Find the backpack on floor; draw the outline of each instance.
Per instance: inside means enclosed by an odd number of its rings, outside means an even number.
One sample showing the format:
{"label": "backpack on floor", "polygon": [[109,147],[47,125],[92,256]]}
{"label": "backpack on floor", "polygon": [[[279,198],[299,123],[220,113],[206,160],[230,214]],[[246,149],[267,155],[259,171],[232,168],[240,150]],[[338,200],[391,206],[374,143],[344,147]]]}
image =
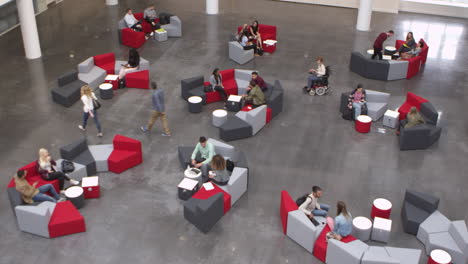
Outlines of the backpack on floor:
{"label": "backpack on floor", "polygon": [[296,200],[296,205],[298,206],[302,205],[306,200],[308,196],[309,198],[309,194],[305,194],[301,196],[297,199]]}
{"label": "backpack on floor", "polygon": [[61,164],[62,172],[65,173],[69,173],[74,171],[75,169],[73,162],[72,162],[68,160],[63,160]]}
{"label": "backpack on floor", "polygon": [[226,160],[226,169],[230,172],[232,172],[234,168],[235,165],[234,164],[231,160],[227,159],[229,160]]}

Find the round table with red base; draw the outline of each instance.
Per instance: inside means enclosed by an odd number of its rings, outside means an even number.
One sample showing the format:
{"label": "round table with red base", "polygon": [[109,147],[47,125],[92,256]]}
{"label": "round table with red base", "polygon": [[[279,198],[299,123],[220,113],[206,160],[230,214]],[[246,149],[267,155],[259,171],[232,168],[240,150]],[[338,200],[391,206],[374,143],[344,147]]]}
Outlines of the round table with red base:
{"label": "round table with red base", "polygon": [[369,116],[365,115],[360,115],[356,118],[355,123],[355,130],[361,133],[369,133],[370,131],[372,120]]}

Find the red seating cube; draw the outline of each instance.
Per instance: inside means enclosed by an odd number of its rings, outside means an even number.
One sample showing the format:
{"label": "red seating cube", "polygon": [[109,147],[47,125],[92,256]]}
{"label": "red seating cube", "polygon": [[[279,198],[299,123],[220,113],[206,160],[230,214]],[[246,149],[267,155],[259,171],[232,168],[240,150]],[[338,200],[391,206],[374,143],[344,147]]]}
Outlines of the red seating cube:
{"label": "red seating cube", "polygon": [[80,213],[70,201],[63,202],[57,203],[48,225],[50,236],[50,238],[58,237],[76,233],[85,232],[86,228],[85,221],[83,217]]}
{"label": "red seating cube", "polygon": [[224,207],[224,214],[225,214],[230,210],[231,206],[231,195],[220,188],[217,185],[213,184],[214,188],[213,190],[208,191],[203,187],[197,192],[192,196],[192,198],[201,199],[201,200],[205,200],[214,195],[221,192],[223,193]]}
{"label": "red seating cube", "polygon": [[108,163],[109,171],[116,173],[120,173],[139,164],[143,161],[142,155],[141,142],[137,140],[127,137],[120,135],[116,135],[113,140],[114,149],[108,159]]}
{"label": "red seating cube", "polygon": [[148,69],[143,71],[133,72],[126,74],[125,78],[126,82],[126,86],[130,88],[134,88],[149,89],[149,73]]}
{"label": "red seating cube", "polygon": [[408,59],[407,60],[409,64],[406,78],[409,79],[419,73],[421,67],[422,61],[422,57],[418,56],[416,57],[415,57]]}
{"label": "red seating cube", "polygon": [[207,92],[206,95],[206,102],[207,104],[215,102],[222,101],[222,98],[219,92],[215,91],[211,91],[213,92]]}
{"label": "red seating cube", "polygon": [[[326,261],[327,250],[328,244],[326,240],[326,234],[331,231],[330,226],[326,225],[317,239],[314,246],[313,253],[314,256],[321,261],[325,263]],[[341,242],[346,243],[348,243],[357,239],[351,235],[342,238]]]}
{"label": "red seating cube", "polygon": [[144,20],[144,13],[142,12],[138,13],[134,13],[134,18],[140,21],[141,21],[142,29],[144,33],[148,33],[152,32],[152,28],[151,24]]}
{"label": "red seating cube", "polygon": [[121,32],[122,44],[126,46],[131,47],[136,49],[140,47],[144,44],[146,40],[145,37],[145,33],[135,31],[129,28],[125,28],[121,30]]}
{"label": "red seating cube", "polygon": [[287,232],[287,226],[288,214],[291,210],[292,211],[298,210],[298,207],[295,202],[291,197],[288,192],[283,190],[281,192],[280,211],[280,215],[284,234],[288,233]]}
{"label": "red seating cube", "polygon": [[141,152],[142,147],[141,142],[135,139],[127,137],[117,134],[116,136],[115,134],[113,141],[114,149],[120,150],[133,151]]}
{"label": "red seating cube", "polygon": [[105,53],[107,54],[98,55],[94,56],[94,64],[99,67],[105,70],[106,70],[107,74],[114,74],[115,70],[115,57],[114,53]]}
{"label": "red seating cube", "polygon": [[[269,25],[259,24],[259,32],[263,41],[270,39],[272,40],[276,40],[277,31],[277,27],[275,26]],[[262,47],[264,51],[264,52],[273,53],[276,49],[276,44],[271,46],[267,46],[266,44],[262,43]],[[238,27],[238,34],[242,28],[242,26]]]}

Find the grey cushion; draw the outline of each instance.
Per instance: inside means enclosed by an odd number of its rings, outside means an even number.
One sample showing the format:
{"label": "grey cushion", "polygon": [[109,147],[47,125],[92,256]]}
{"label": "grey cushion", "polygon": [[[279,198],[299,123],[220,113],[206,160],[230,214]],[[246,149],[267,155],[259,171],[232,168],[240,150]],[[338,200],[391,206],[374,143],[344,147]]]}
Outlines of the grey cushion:
{"label": "grey cushion", "polygon": [[48,238],[50,237],[48,225],[56,204],[51,202],[43,202],[38,205],[32,206],[18,206],[15,208],[18,226],[21,231],[27,232],[36,235]]}
{"label": "grey cushion", "polygon": [[195,148],[196,147],[180,146],[178,148],[178,155],[180,164],[182,169],[186,169],[187,165],[189,165],[191,162],[191,156]]}
{"label": "grey cushion", "polygon": [[193,95],[189,92],[193,89],[201,87],[203,90],[203,86],[204,80],[203,76],[198,76],[190,78],[181,80],[181,96],[186,100]]}
{"label": "grey cushion", "polygon": [[437,111],[434,107],[430,102],[425,102],[420,105],[420,112],[421,114],[424,118],[427,123],[435,126],[437,125],[438,117],[439,115]]}
{"label": "grey cushion", "polygon": [[401,213],[402,218],[402,222],[403,228],[405,232],[413,235],[417,235],[419,228],[420,224],[426,219],[430,216],[431,213],[429,213],[422,209],[417,207],[414,205],[406,201],[404,201]]}
{"label": "grey cushion", "polygon": [[400,264],[419,264],[420,262],[422,250],[417,249],[401,248],[389,247],[385,247],[385,249],[389,255],[391,257],[398,260]]}
{"label": "grey cushion", "polygon": [[370,59],[366,59],[365,63],[366,63],[365,69],[365,73],[364,77],[372,79],[381,80],[387,80],[389,69],[389,62],[385,60],[373,60],[369,58]]}
{"label": "grey cushion", "polygon": [[97,172],[104,172],[108,171],[108,159],[112,152],[114,148],[112,144],[108,144],[104,145],[93,145],[88,147],[96,163],[96,168]]}
{"label": "grey cushion", "polygon": [[266,119],[267,107],[266,105],[262,105],[248,112],[240,111],[236,114],[236,116],[245,121],[252,126],[252,132],[254,136],[260,129],[264,127],[266,123]]}
{"label": "grey cushion", "polygon": [[236,167],[247,168],[247,169],[249,168],[248,164],[248,160],[244,152],[242,151],[236,151],[236,156],[232,158],[235,163]]}
{"label": "grey cushion", "polygon": [[378,120],[383,116],[387,109],[388,104],[386,103],[378,103],[368,102],[366,103],[367,109],[367,115],[372,118],[372,122],[373,120],[374,122]]}
{"label": "grey cushion", "polygon": [[80,72],[77,77],[82,81],[88,84],[91,88],[96,89],[100,84],[104,82],[106,75],[107,77],[107,72],[103,69],[99,67],[95,66],[93,66],[91,70],[89,72],[85,73]]}
{"label": "grey cushion", "polygon": [[15,187],[10,187],[12,188],[7,188],[7,191],[11,207],[12,210],[14,214],[16,214],[15,209],[16,206],[22,205],[24,204],[21,194],[17,191]]}
{"label": "grey cushion", "polygon": [[231,206],[233,206],[247,190],[248,182],[248,169],[246,168],[235,167],[229,179],[228,184],[223,186],[218,186],[223,190],[231,195]]}
{"label": "grey cushion", "polygon": [[448,252],[452,258],[452,264],[466,264],[467,262],[466,252],[463,252],[461,248],[457,244],[449,232],[439,232],[437,233],[433,233],[429,234],[428,240],[428,244],[426,246],[426,254],[430,254],[431,250],[440,249],[444,250]]}
{"label": "grey cushion", "polygon": [[179,17],[175,16],[171,16],[170,19],[170,24],[165,25],[161,25],[161,27],[165,29],[167,32],[169,37],[181,37],[182,35],[182,23]]}
{"label": "grey cushion", "polygon": [[229,41],[228,46],[229,58],[234,61],[241,65],[246,63],[254,59],[254,51],[253,49],[249,50],[244,50],[240,43],[236,41]]}
{"label": "grey cushion", "polygon": [[214,146],[215,152],[217,154],[221,155],[226,158],[229,158],[234,157],[235,153],[235,149],[234,146],[230,145],[220,141],[216,140],[212,138],[209,138],[208,141],[210,143]]}
{"label": "grey cushion", "polygon": [[405,79],[407,75],[409,63],[405,60],[390,60],[392,61],[388,61],[389,65],[389,69],[388,73],[387,80],[394,80]]}
{"label": "grey cushion", "polygon": [[276,117],[279,113],[281,113],[283,109],[283,89],[281,84],[277,79],[274,83],[273,88],[271,92],[271,94],[267,100],[267,105],[272,111],[272,118]]}
{"label": "grey cushion", "polygon": [[399,140],[400,150],[408,150],[425,149],[429,147],[435,143],[440,137],[441,133],[441,128],[426,123],[426,124],[417,125],[410,128],[404,128],[402,125],[400,128],[400,133]]}
{"label": "grey cushion", "polygon": [[428,213],[432,213],[437,210],[438,206],[439,206],[440,198],[437,197],[433,195],[416,191],[412,190],[406,190],[405,197],[405,201],[409,202],[417,207],[422,209],[428,212]]}
{"label": "grey cushion", "polygon": [[451,223],[450,220],[437,210],[436,210],[423,222],[420,224],[417,235],[418,240],[419,240],[426,246],[426,250],[428,250],[428,242],[429,234],[434,233],[444,232],[448,232]]}
{"label": "grey cushion", "polygon": [[127,25],[124,19],[122,19],[118,21],[118,29],[120,30],[128,27],[127,26]]}
{"label": "grey cushion", "polygon": [[94,58],[92,57],[89,58],[79,64],[78,65],[78,72],[81,73],[88,73],[92,70],[95,65],[94,64]]}
{"label": "grey cushion", "polygon": [[224,211],[223,193],[218,193],[205,200],[191,198],[184,203],[184,218],[191,223],[201,231],[205,233],[209,232],[211,229],[223,215]]}
{"label": "grey cushion", "polygon": [[461,251],[465,253],[465,261],[466,263],[466,258],[468,258],[468,232],[467,228],[466,223],[463,219],[458,221],[453,221],[449,229],[449,234],[451,235],[455,242],[457,244]]}
{"label": "grey cushion", "polygon": [[234,116],[230,117],[228,117],[228,119],[219,129],[219,136],[222,140],[226,141],[230,141],[245,138],[250,137],[253,135],[252,130],[252,126],[243,120],[238,117]]}
{"label": "grey cushion", "polygon": [[78,80],[78,72],[75,70],[72,71],[67,73],[66,73],[61,76],[57,79],[57,83],[59,87],[62,86],[66,85],[77,80]]}
{"label": "grey cushion", "polygon": [[[83,177],[87,177],[88,176],[86,167],[85,165],[74,162],[73,163],[74,167],[74,171],[67,174],[71,179],[78,180],[78,181],[82,180]],[[62,163],[63,159],[60,159],[56,161],[57,163],[57,168],[58,170],[63,172],[62,169]]]}
{"label": "grey cushion", "polygon": [[61,86],[59,86],[52,89],[51,93],[53,101],[66,107],[70,107],[75,103],[80,100],[80,91],[82,86],[87,84],[86,83],[80,80],[76,80]]}
{"label": "grey cushion", "polygon": [[91,176],[96,174],[96,164],[92,155],[88,148],[87,142],[85,137],[81,139],[60,148],[61,157],[63,158],[86,166],[87,171],[87,175]]}
{"label": "grey cushion", "polygon": [[296,210],[288,213],[287,230],[287,236],[306,249],[308,252],[312,254],[316,239],[317,239],[323,229],[324,225],[315,226],[305,214],[300,210]]}
{"label": "grey cushion", "polygon": [[127,64],[127,61],[121,60],[116,60],[115,63],[114,71],[116,75],[117,74],[118,75],[122,66],[123,65]]}
{"label": "grey cushion", "polygon": [[399,260],[390,256],[384,247],[370,246],[364,253],[361,263],[364,264],[400,264]]}
{"label": "grey cushion", "polygon": [[362,76],[365,76],[366,67],[365,66],[365,62],[367,59],[362,53],[358,52],[352,52],[351,55],[350,63],[349,68],[351,71],[356,73]]}
{"label": "grey cushion", "polygon": [[327,250],[326,261],[327,264],[360,264],[363,255],[369,247],[367,244],[359,240],[356,240],[348,243],[344,243],[340,241],[331,238],[328,242],[328,246]]}

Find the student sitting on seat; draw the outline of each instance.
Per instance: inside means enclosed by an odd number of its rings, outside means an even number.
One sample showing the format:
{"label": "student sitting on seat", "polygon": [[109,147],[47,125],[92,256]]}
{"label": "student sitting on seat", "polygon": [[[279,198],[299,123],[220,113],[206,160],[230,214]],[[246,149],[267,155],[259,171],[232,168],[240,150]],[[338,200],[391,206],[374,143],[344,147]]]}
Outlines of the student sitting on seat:
{"label": "student sitting on seat", "polygon": [[206,138],[203,136],[199,138],[199,141],[196,146],[192,154],[191,159],[192,159],[191,163],[193,167],[198,168],[202,170],[202,174],[206,176],[207,175],[208,167],[214,155],[216,155],[215,150],[213,144],[209,143]]}
{"label": "student sitting on seat", "polygon": [[343,201],[339,201],[337,204],[337,216],[335,217],[333,222],[330,227],[333,231],[330,232],[326,234],[327,238],[329,239],[333,239],[340,240],[347,236],[351,234],[352,230],[352,217],[350,213],[348,211],[346,205]]}
{"label": "student sitting on seat", "polygon": [[209,171],[208,176],[208,181],[212,181],[218,185],[222,186],[227,184],[229,180],[231,173],[227,170],[226,161],[221,155],[218,154],[214,156],[211,162],[211,171]]}

